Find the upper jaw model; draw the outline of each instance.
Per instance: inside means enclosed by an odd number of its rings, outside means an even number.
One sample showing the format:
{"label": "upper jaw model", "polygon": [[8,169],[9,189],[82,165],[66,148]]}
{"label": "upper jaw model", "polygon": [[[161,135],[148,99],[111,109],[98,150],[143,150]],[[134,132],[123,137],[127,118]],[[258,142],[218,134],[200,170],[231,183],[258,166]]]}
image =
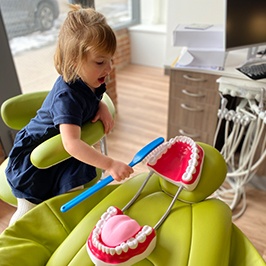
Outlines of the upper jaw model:
{"label": "upper jaw model", "polygon": [[[103,214],[88,238],[86,247],[91,259],[96,266],[117,265],[123,265],[121,266],[131,265],[145,258],[152,252],[156,245],[156,230],[169,214],[170,210],[166,212],[158,223],[154,228],[147,225],[141,226],[134,220],[128,216],[123,214],[123,211],[115,207],[109,207],[107,211]],[[173,200],[170,206],[172,206],[183,187],[190,191],[194,190],[198,183],[200,178],[204,155],[203,149],[190,138],[183,136],[179,136],[162,144],[152,153],[147,165],[151,172],[155,172],[168,181],[180,187]]]}
{"label": "upper jaw model", "polygon": [[151,157],[147,164],[150,169],[155,172],[168,181],[178,186],[182,186],[190,191],[194,190],[199,182],[204,158],[204,153],[203,149],[190,138],[185,136],[178,136],[162,144],[156,150],[154,156]]}

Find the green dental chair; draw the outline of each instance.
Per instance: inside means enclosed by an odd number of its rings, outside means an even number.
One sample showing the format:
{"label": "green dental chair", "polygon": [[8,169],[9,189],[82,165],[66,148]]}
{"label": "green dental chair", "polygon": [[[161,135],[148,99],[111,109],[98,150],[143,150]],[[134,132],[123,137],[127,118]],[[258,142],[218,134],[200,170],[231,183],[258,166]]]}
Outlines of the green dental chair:
{"label": "green dental chair", "polygon": [[[232,214],[230,208],[224,202],[209,197],[224,181],[227,169],[224,160],[219,152],[208,144],[198,143],[205,152],[204,161],[199,182],[193,191],[182,190],[174,204],[169,215],[156,231],[157,239],[156,246],[150,255],[133,265],[140,266],[226,266],[266,266],[265,262],[251,243],[245,236],[232,222]],[[121,209],[130,202],[144,182],[148,173],[142,173],[119,185],[108,185],[67,212],[62,213],[59,208],[81,192],[77,191],[55,197],[40,204],[25,215],[13,225],[5,230],[0,236],[0,264],[6,266],[22,265],[29,266],[47,265],[52,266],[89,266],[93,264],[86,250],[86,240],[104,212],[111,206],[115,206]],[[148,225],[153,227],[163,215],[171,202],[176,192],[178,187],[157,174],[153,174],[133,205],[126,210],[125,214],[134,219],[141,225]]]}
{"label": "green dental chair", "polygon": [[[5,124],[10,128],[14,130],[19,130],[25,126],[36,114],[36,112],[40,107],[48,92],[49,91],[42,91],[40,92],[36,92],[23,94],[10,98],[3,103],[1,107],[1,116]],[[38,146],[32,153],[31,160],[34,165],[39,168],[47,168],[53,165],[69,158],[70,156],[64,149],[62,144],[60,135],[57,135]],[[82,128],[82,139],[92,146],[99,141],[101,142],[101,150],[106,151],[103,124],[98,120],[96,123],[87,123]],[[13,195],[6,179],[5,171],[8,161],[8,157],[0,166],[0,199],[12,205],[16,206],[16,199]],[[109,96],[105,93],[103,99],[113,116],[115,115],[115,108]],[[90,186],[97,182],[101,176],[101,170],[97,168],[97,178],[96,178],[85,186]]]}

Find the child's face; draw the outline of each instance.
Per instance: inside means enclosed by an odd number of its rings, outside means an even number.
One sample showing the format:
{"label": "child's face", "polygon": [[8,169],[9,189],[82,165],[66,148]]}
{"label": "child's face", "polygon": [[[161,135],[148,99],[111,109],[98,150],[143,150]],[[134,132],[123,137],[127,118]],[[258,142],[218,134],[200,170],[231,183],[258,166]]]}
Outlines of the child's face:
{"label": "child's face", "polygon": [[104,55],[91,52],[88,52],[86,57],[78,74],[81,79],[92,89],[99,87],[102,83],[104,83],[106,78],[110,73],[112,69],[112,56],[110,55]]}

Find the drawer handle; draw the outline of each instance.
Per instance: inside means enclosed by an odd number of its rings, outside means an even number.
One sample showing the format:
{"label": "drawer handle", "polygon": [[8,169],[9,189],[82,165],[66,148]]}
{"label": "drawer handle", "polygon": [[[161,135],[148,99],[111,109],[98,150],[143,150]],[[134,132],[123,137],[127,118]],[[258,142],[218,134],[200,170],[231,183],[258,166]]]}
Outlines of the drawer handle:
{"label": "drawer handle", "polygon": [[200,136],[201,135],[195,134],[190,134],[186,132],[182,129],[179,129],[179,133],[186,136],[193,138],[199,138]]}
{"label": "drawer handle", "polygon": [[184,77],[183,78],[187,79],[188,80],[198,82],[203,82],[207,80],[203,78],[195,78],[190,76],[186,74],[182,76]]}
{"label": "drawer handle", "polygon": [[197,112],[201,112],[205,110],[202,108],[194,108],[190,107],[185,104],[182,103],[181,106],[182,108],[187,110],[190,111]]}
{"label": "drawer handle", "polygon": [[201,93],[198,94],[190,92],[184,89],[183,88],[182,93],[188,96],[195,97],[205,97],[205,95]]}

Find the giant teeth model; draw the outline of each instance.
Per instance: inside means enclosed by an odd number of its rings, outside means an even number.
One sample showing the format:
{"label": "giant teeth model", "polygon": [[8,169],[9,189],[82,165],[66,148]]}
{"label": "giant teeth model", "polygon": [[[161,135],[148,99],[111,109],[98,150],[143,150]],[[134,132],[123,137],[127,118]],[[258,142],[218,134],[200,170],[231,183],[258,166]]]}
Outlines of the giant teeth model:
{"label": "giant teeth model", "polygon": [[[154,250],[156,243],[156,230],[167,217],[171,209],[181,190],[184,188],[190,191],[194,190],[198,183],[200,178],[203,163],[204,155],[203,149],[190,138],[183,136],[178,136],[160,145],[157,149],[152,152],[147,164],[152,173],[155,172],[173,184],[179,186],[179,188],[170,206],[161,219],[153,228],[147,225],[141,226],[134,220],[125,214],[119,209],[115,207],[109,207],[107,211],[103,214],[88,238],[86,247],[92,261],[98,266],[116,265],[127,266],[131,265],[147,257]],[[130,207],[137,198],[144,186],[142,186],[136,195],[130,202]]]}

